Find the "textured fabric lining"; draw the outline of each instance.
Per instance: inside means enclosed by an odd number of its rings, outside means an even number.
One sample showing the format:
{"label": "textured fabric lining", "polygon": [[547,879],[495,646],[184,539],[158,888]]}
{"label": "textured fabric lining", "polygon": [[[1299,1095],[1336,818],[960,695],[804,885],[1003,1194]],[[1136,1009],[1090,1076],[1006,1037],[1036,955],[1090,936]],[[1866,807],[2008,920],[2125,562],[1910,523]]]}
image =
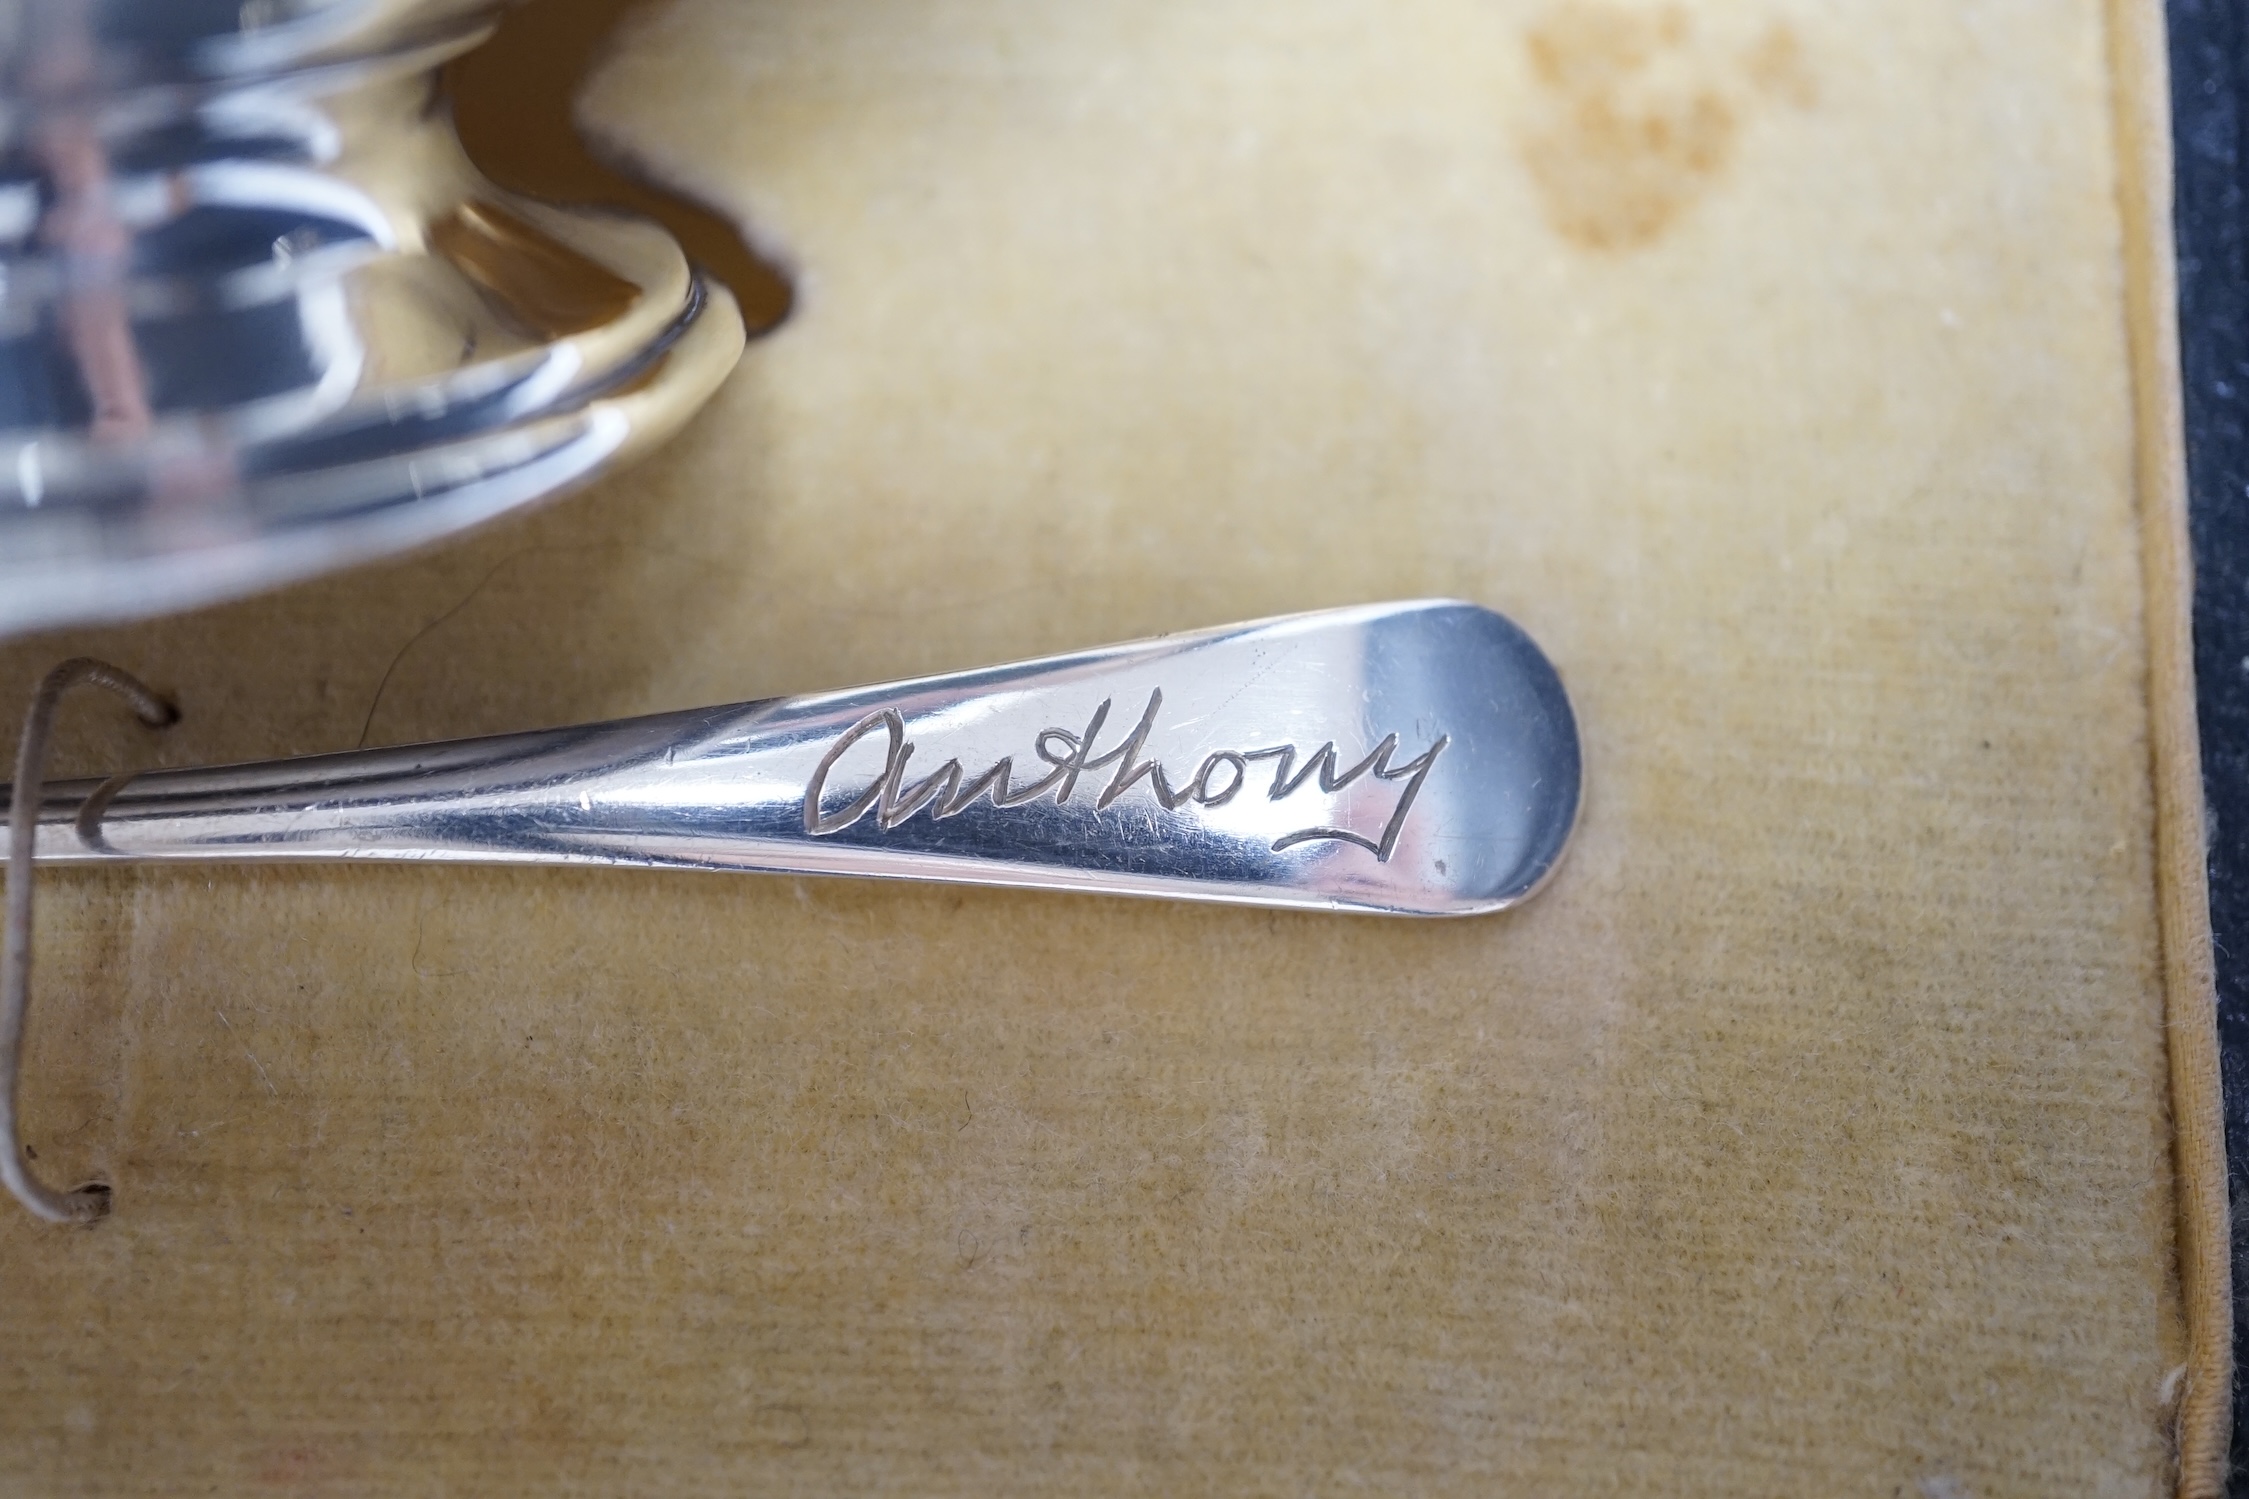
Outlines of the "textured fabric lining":
{"label": "textured fabric lining", "polygon": [[[2121,4],[1130,0],[680,0],[634,29],[583,105],[604,141],[745,222],[798,276],[796,305],[688,431],[631,474],[450,549],[192,618],[9,646],[0,699],[79,651],[119,661],[182,701],[167,760],[245,758],[526,727],[884,679],[1327,604],[1456,594],[1506,610],[1557,660],[1586,727],[1589,792],[1576,848],[1546,894],[1490,921],[1352,921],[1005,892],[599,871],[322,868],[56,873],[44,886],[25,1128],[50,1181],[112,1180],[113,1217],[82,1234],[0,1220],[0,1480],[44,1491],[256,1490],[1403,1491],[1961,1496],[2207,1492],[2223,1382],[2200,961],[2177,613],[2182,592],[2153,10]],[[118,735],[89,714],[57,739],[56,774],[114,767]]]}

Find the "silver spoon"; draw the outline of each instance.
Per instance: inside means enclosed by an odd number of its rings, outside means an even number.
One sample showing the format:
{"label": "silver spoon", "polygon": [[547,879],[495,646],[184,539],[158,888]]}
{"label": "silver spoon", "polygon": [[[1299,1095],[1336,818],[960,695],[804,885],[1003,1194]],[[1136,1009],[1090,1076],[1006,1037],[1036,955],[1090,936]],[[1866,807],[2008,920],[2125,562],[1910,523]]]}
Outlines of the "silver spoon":
{"label": "silver spoon", "polygon": [[120,785],[76,781],[48,787],[38,823],[37,862],[379,859],[484,863],[640,865],[929,879],[1342,910],[1451,916],[1499,910],[1528,897],[1554,868],[1577,813],[1581,762],[1573,716],[1556,672],[1522,630],[1488,609],[1450,601],[1327,610],[901,683],[543,731],[216,768],[146,772]]}
{"label": "silver spoon", "polygon": [[[1472,603],[1419,601],[1320,611],[906,682],[529,733],[51,785],[25,845],[37,863],[355,860],[652,866],[924,879],[1386,914],[1463,915],[1502,910],[1531,896],[1556,868],[1579,809],[1582,758],[1573,715],[1557,672],[1518,626]],[[11,1129],[28,905],[28,869],[12,865],[8,992],[0,995],[0,1123]],[[42,1216],[87,1217],[98,1203],[32,1200],[38,1188],[7,1139],[0,1174]],[[31,784],[45,720],[36,713],[19,774]],[[139,685],[86,666],[80,674],[131,694]],[[161,704],[134,699],[146,722],[161,719]]]}

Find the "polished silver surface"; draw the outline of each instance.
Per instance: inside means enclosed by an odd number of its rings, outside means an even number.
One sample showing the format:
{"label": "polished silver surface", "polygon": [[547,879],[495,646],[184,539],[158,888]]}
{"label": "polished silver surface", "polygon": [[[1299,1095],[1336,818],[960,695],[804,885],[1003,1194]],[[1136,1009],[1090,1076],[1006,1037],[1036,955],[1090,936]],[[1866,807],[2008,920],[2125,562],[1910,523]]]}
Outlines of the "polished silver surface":
{"label": "polished silver surface", "polygon": [[0,632],[150,614],[214,601],[431,540],[590,477],[678,427],[732,366],[744,337],[729,295],[696,273],[662,228],[627,217],[538,206],[495,189],[466,161],[436,91],[437,67],[487,35],[498,0],[0,0]]}
{"label": "polished silver surface", "polygon": [[1532,895],[1554,869],[1577,817],[1582,762],[1574,718],[1557,673],[1529,638],[1503,616],[1465,602],[1430,601],[1342,608],[909,682],[532,733],[48,787],[39,819],[37,861],[361,859],[664,866],[944,880],[1338,910],[1449,916],[1499,910]]}

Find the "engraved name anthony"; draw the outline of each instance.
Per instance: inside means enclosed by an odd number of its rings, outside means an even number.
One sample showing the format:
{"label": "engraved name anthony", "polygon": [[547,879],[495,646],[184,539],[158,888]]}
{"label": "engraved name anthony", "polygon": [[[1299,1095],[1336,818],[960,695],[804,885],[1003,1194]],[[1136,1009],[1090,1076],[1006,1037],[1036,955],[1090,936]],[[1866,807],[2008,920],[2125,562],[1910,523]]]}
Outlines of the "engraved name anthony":
{"label": "engraved name anthony", "polygon": [[[1166,812],[1190,805],[1216,808],[1245,792],[1255,762],[1276,762],[1266,796],[1280,802],[1315,778],[1322,793],[1332,794],[1365,777],[1404,784],[1378,839],[1338,827],[1311,824],[1273,840],[1272,851],[1320,841],[1354,844],[1385,863],[1394,849],[1414,801],[1450,737],[1440,736],[1416,758],[1394,765],[1400,736],[1390,732],[1359,762],[1339,772],[1334,741],[1324,743],[1300,764],[1295,744],[1210,752],[1184,781],[1175,782],[1159,760],[1142,757],[1163,699],[1160,689],[1152,690],[1138,724],[1113,748],[1095,752],[1113,703],[1104,698],[1080,735],[1052,726],[1034,737],[1033,752],[1049,769],[1029,785],[1012,786],[1013,757],[1004,757],[970,780],[957,759],[947,760],[928,776],[909,784],[906,769],[916,749],[897,710],[872,711],[844,731],[822,757],[807,786],[803,805],[804,829],[812,836],[832,836],[870,816],[886,832],[924,809],[937,821],[956,816],[983,797],[999,810],[1021,807],[1051,793],[1056,806],[1067,804],[1089,774],[1116,767],[1092,802],[1095,811],[1105,810],[1143,781]],[[823,810],[830,776],[841,757],[861,740],[879,732],[887,737],[887,754],[880,774],[850,801],[832,810]]]}

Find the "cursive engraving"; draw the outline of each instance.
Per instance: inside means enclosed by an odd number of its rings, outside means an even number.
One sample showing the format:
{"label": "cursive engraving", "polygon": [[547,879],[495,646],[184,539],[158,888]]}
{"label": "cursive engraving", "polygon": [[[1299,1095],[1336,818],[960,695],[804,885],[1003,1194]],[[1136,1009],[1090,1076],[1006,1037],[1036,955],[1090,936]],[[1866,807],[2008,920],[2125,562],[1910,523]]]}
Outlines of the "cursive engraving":
{"label": "cursive engraving", "polygon": [[[922,779],[908,782],[908,768],[917,747],[907,736],[903,717],[894,709],[873,710],[846,729],[822,756],[807,786],[803,806],[804,829],[811,836],[832,836],[869,817],[886,832],[926,809],[934,821],[957,816],[982,797],[1001,810],[1020,807],[1052,792],[1056,806],[1068,804],[1089,774],[1115,768],[1092,802],[1096,811],[1105,810],[1145,780],[1157,804],[1172,812],[1190,804],[1216,809],[1246,790],[1254,762],[1276,761],[1267,796],[1283,801],[1312,780],[1329,796],[1364,778],[1405,783],[1378,840],[1340,827],[1315,824],[1274,839],[1272,852],[1320,840],[1347,843],[1367,849],[1382,863],[1392,854],[1412,806],[1449,737],[1440,735],[1421,755],[1394,765],[1400,736],[1389,732],[1366,757],[1340,772],[1334,741],[1327,741],[1299,764],[1295,744],[1211,751],[1185,780],[1176,783],[1158,759],[1142,755],[1162,705],[1162,691],[1154,688],[1134,727],[1110,750],[1094,753],[1114,703],[1106,698],[1094,709],[1081,733],[1050,726],[1034,736],[1032,750],[1047,772],[1018,788],[1013,757],[1005,756],[971,779],[957,758],[947,760]],[[878,732],[887,740],[882,771],[860,792],[835,810],[824,810],[831,774],[844,753]]]}

